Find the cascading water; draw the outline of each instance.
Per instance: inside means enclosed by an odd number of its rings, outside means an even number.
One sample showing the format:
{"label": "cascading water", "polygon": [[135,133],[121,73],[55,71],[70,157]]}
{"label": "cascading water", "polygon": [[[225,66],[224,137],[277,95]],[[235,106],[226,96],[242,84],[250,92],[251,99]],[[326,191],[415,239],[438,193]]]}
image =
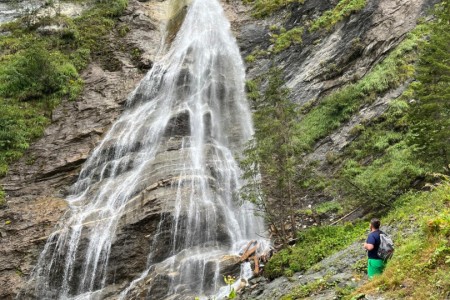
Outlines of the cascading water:
{"label": "cascading water", "polygon": [[122,283],[117,289],[121,291],[120,298],[176,299],[217,293],[222,283],[221,263],[226,255],[238,253],[251,239],[255,239],[264,232],[262,221],[255,216],[250,205],[237,206],[240,171],[235,159],[252,133],[251,115],[244,93],[244,70],[240,54],[221,5],[215,0],[194,0],[190,5],[182,25],[169,50],[145,77],[127,101],[128,107],[86,162],[69,198],[70,210],[59,229],[50,237],[40,258],[30,285],[34,291],[22,293],[42,299],[94,299],[107,297],[104,290],[115,283],[115,275],[122,270],[114,269],[115,249],[120,231],[124,233],[139,216],[157,216],[158,220],[149,236],[147,265],[134,275],[134,281]]}

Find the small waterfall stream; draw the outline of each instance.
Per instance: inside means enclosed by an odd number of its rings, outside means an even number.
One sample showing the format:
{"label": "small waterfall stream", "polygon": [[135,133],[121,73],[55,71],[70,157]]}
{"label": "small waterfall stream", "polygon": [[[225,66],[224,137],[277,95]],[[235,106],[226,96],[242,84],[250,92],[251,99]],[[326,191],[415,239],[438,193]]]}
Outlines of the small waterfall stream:
{"label": "small waterfall stream", "polygon": [[183,23],[166,54],[157,62],[128,99],[127,108],[85,163],[68,201],[71,208],[60,227],[49,239],[41,256],[32,279],[34,294],[38,299],[102,299],[106,297],[102,291],[109,285],[115,284],[112,256],[112,248],[118,233],[138,215],[158,215],[155,231],[148,233],[149,244],[147,262],[140,274],[136,274],[133,281],[122,284],[120,298],[175,299],[192,299],[194,295],[215,295],[223,285],[220,262],[228,255],[236,254],[251,240],[264,234],[263,221],[255,216],[250,204],[239,205],[240,171],[235,159],[252,134],[251,116],[244,90],[244,68],[237,44],[231,33],[229,23],[218,0],[194,0],[189,7]]}

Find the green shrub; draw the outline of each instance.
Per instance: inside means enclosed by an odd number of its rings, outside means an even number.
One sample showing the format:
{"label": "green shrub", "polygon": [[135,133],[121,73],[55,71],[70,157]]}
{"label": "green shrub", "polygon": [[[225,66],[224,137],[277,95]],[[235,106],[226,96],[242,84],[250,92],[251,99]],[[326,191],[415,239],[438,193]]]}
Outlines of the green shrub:
{"label": "green shrub", "polygon": [[317,19],[311,24],[309,28],[310,32],[320,29],[330,30],[335,24],[350,16],[350,15],[363,9],[366,5],[366,0],[341,0],[333,9],[325,12]]}
{"label": "green shrub", "polygon": [[6,196],[4,191],[3,190],[1,186],[0,187],[0,208],[2,208],[6,203],[5,196]]}
{"label": "green shrub", "polygon": [[262,18],[268,16],[292,3],[296,2],[302,4],[304,3],[304,0],[244,0],[243,2],[247,4],[253,3],[253,16],[257,18]]}
{"label": "green shrub", "polygon": [[251,54],[247,56],[246,55],[245,62],[248,63],[253,63],[256,59],[257,58],[253,55]]}
{"label": "green shrub", "polygon": [[255,101],[260,98],[260,94],[258,84],[256,81],[252,80],[247,80],[246,83],[247,98],[253,101]]}
{"label": "green shrub", "polygon": [[339,202],[335,201],[327,201],[329,202],[325,202],[318,205],[315,209],[318,214],[338,213],[341,213],[343,208],[342,209],[342,205]]}
{"label": "green shrub", "polygon": [[303,27],[295,27],[287,31],[286,29],[282,28],[280,29],[279,34],[272,34],[272,36],[271,40],[274,44],[273,51],[276,54],[281,52],[285,50],[294,44],[300,45],[302,42],[302,35],[304,30]]}
{"label": "green shrub", "polygon": [[365,223],[358,223],[354,225],[350,224],[335,226],[312,227],[304,231],[298,232],[298,241],[295,246],[288,249],[284,249],[275,254],[267,264],[264,271],[265,276],[271,278],[275,278],[283,275],[306,270],[324,258],[344,248],[352,243],[356,239],[363,235],[367,226]]}
{"label": "green shrub", "polygon": [[0,176],[5,175],[8,169],[8,164],[13,161],[21,157],[23,153],[29,146],[29,141],[39,136],[42,134],[45,127],[49,122],[48,118],[41,115],[41,110],[35,107],[30,103],[15,103],[12,101],[3,100],[0,104],[1,105],[0,114]]}
{"label": "green shrub", "polygon": [[57,92],[62,88],[64,81],[69,79],[65,75],[59,72],[56,64],[45,48],[37,43],[30,44],[25,50],[16,53],[9,63],[0,72],[0,96],[10,98],[15,97],[22,101],[40,98],[44,96]]}

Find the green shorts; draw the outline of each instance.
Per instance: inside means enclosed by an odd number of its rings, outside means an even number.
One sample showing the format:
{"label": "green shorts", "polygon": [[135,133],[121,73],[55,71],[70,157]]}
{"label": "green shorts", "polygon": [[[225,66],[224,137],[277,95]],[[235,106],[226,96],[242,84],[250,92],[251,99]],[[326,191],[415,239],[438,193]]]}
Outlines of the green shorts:
{"label": "green shorts", "polygon": [[368,275],[369,279],[371,279],[376,275],[381,275],[384,270],[385,266],[385,262],[381,259],[370,259],[369,257],[368,262]]}

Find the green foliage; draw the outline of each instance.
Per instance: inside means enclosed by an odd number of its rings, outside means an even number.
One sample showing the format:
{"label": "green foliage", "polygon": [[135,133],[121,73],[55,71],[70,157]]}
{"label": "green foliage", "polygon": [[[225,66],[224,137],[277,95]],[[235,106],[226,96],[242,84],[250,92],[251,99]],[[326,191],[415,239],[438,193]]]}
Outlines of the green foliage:
{"label": "green foliage", "polygon": [[247,98],[252,101],[256,101],[261,97],[257,81],[251,80],[247,80],[246,83]]}
{"label": "green foliage", "polygon": [[315,209],[315,211],[319,214],[339,213],[341,213],[343,208],[342,207],[340,203],[336,201],[330,201],[319,204]]}
{"label": "green foliage", "polygon": [[366,0],[340,0],[338,4],[331,10],[325,12],[317,19],[311,24],[309,28],[310,32],[320,29],[330,30],[336,24],[344,19],[348,17],[352,14],[361,10],[366,6]]}
{"label": "green foliage", "polygon": [[243,2],[247,4],[253,4],[253,16],[257,18],[262,18],[268,16],[292,3],[296,2],[302,4],[304,3],[304,0],[244,0]]}
{"label": "green foliage", "polygon": [[278,33],[272,33],[271,42],[274,43],[273,52],[276,54],[281,52],[285,50],[291,46],[293,44],[301,45],[302,41],[302,35],[304,31],[303,27],[295,27],[287,31],[285,28],[281,28]]}
{"label": "green foliage", "polygon": [[343,194],[350,198],[354,197],[355,204],[363,205],[367,208],[375,209],[380,205],[389,206],[391,201],[409,189],[412,181],[424,173],[423,169],[415,163],[414,157],[410,148],[403,142],[390,147],[386,150],[386,154],[366,165],[351,159],[346,162],[342,172],[343,180],[339,181],[340,188]]}
{"label": "green foliage", "polygon": [[45,127],[49,122],[48,118],[41,115],[41,110],[38,106],[46,103],[33,104],[35,103],[18,103],[12,100],[2,100],[0,114],[0,176],[5,175],[8,169],[7,167],[9,163],[21,157],[23,153],[29,146],[29,142],[42,134]]}
{"label": "green foliage", "polygon": [[257,60],[256,59],[260,58],[267,57],[271,54],[271,52],[267,50],[261,50],[258,45],[251,53],[251,54],[247,56],[245,60],[246,60],[247,63],[252,63]]}
{"label": "green foliage", "polygon": [[[115,17],[121,14],[127,5],[127,1],[121,0],[95,1],[94,5],[79,17],[72,19],[62,16],[50,17],[33,15],[34,23],[29,23],[29,15],[24,19],[2,25],[2,29],[11,33],[0,36],[0,164],[0,177],[5,175],[11,162],[21,157],[31,141],[42,135],[45,128],[50,122],[52,110],[65,98],[72,100],[76,99],[83,89],[83,83],[79,75],[79,71],[85,68],[93,56],[110,53],[104,50],[109,47],[105,36],[112,30],[115,23]],[[64,29],[53,34],[43,35],[36,31],[38,26],[56,25]],[[5,197],[0,193],[0,199]]]}
{"label": "green foliage", "polygon": [[245,62],[248,63],[253,63],[256,59],[257,58],[253,55],[251,54],[247,56],[246,55]]}
{"label": "green foliage", "polygon": [[50,53],[35,39],[27,48],[12,55],[9,60],[5,62],[4,67],[0,72],[0,97],[11,98],[15,98],[21,101],[25,101],[35,99],[39,99],[53,94],[54,95],[74,97],[77,93],[79,87],[72,87],[78,82],[79,76],[74,66],[70,63],[65,61],[64,57],[56,53]]}
{"label": "green foliage", "polygon": [[270,278],[275,278],[283,275],[287,272],[297,272],[306,270],[324,258],[338,251],[342,250],[364,234],[367,224],[362,222],[354,225],[349,224],[338,226],[329,226],[313,227],[304,231],[300,231],[298,235],[298,243],[293,247],[282,250],[276,253],[267,264],[264,271],[266,276]]}
{"label": "green foliage", "polygon": [[367,272],[367,258],[365,257],[355,262],[352,266],[352,270],[353,270],[360,273],[366,274]]}
{"label": "green foliage", "polygon": [[247,89],[251,96],[254,92],[253,103],[257,110],[254,114],[255,132],[254,137],[244,152],[244,156],[240,161],[241,166],[246,183],[241,191],[242,199],[253,202],[262,211],[269,224],[275,229],[277,237],[285,244],[290,234],[285,230],[285,223],[291,220],[291,235],[295,234],[294,200],[297,188],[296,181],[296,167],[300,164],[301,160],[296,150],[297,149],[294,131],[297,115],[294,104],[288,99],[289,90],[282,87],[283,83],[280,71],[274,68],[270,72],[269,83],[263,95],[256,91],[256,84],[251,81],[247,81]]}
{"label": "green foliage", "polygon": [[230,289],[230,293],[228,294],[227,299],[235,299],[237,295],[236,296],[236,291],[232,286],[236,280],[234,276],[229,275],[227,276],[223,276],[224,282],[228,285]]}
{"label": "green foliage", "polygon": [[6,196],[4,191],[3,190],[1,186],[0,187],[0,208],[4,206],[6,203],[5,196]]}
{"label": "green foliage", "polygon": [[[87,11],[81,16],[73,20],[80,34],[78,42],[81,49],[88,49],[91,56],[99,60],[106,69],[110,71],[115,71],[119,69],[122,64],[112,55],[112,47],[108,39],[108,35],[114,27],[116,21],[116,17],[121,15],[127,6],[128,0],[105,1],[99,1],[94,8]],[[119,37],[127,29],[121,26],[118,30]]]}
{"label": "green foliage", "polygon": [[409,116],[409,120],[412,124],[412,128],[413,134],[411,135],[410,144],[415,146],[415,152],[419,157],[423,163],[442,170],[442,168],[450,164],[450,58],[450,2],[444,1],[435,10],[437,21],[431,25],[431,33],[429,39],[424,42],[424,46],[417,70],[417,81],[415,85],[415,96],[417,100],[412,106],[412,110]]}

